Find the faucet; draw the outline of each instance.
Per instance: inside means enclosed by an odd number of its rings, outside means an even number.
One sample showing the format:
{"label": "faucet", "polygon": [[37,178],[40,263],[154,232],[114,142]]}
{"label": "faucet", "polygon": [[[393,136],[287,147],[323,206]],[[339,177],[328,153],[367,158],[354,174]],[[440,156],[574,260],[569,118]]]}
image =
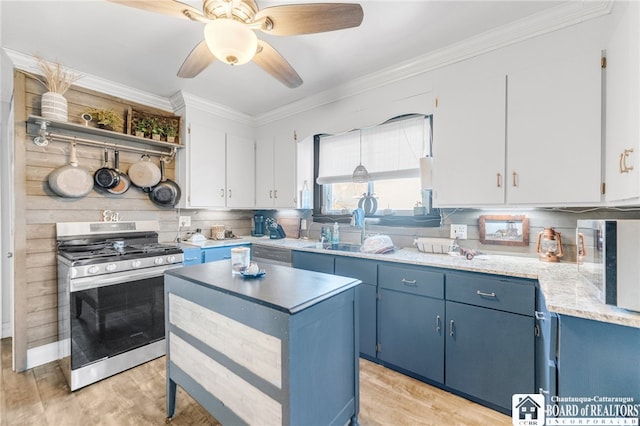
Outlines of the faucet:
{"label": "faucet", "polygon": [[361,208],[356,208],[352,213],[351,227],[352,225],[361,229],[361,239],[360,243],[363,244],[365,239],[365,211]]}

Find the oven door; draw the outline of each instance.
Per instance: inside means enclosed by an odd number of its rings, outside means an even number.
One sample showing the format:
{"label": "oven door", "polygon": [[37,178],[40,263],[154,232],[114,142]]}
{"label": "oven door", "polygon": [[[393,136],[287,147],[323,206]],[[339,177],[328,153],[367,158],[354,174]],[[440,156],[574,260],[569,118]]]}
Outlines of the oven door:
{"label": "oven door", "polygon": [[75,370],[92,363],[121,354],[165,338],[164,317],[164,271],[181,265],[172,265],[167,267],[151,268],[147,270],[126,272],[71,280],[70,284],[69,303],[71,336],[71,370]]}

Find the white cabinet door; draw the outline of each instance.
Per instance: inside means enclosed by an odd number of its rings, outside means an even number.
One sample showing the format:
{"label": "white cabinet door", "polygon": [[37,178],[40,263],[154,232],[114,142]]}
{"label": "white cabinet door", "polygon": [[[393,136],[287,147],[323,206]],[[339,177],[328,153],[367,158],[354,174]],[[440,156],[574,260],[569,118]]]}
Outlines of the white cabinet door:
{"label": "white cabinet door", "polygon": [[226,137],[224,132],[202,123],[189,123],[190,130],[188,151],[184,167],[188,177],[187,191],[185,203],[187,207],[225,207],[225,192],[226,186],[225,177],[225,145]]}
{"label": "white cabinet door", "polygon": [[296,154],[294,141],[285,139],[263,138],[256,143],[256,207],[261,208],[296,208],[295,171]]}
{"label": "white cabinet door", "polygon": [[435,111],[433,123],[433,163],[434,207],[452,207],[482,205],[496,205],[504,203],[505,137],[505,75],[497,75],[486,79],[459,79],[445,82],[436,88],[437,107]]}
{"label": "white cabinet door", "polygon": [[227,207],[236,208],[253,208],[255,205],[255,145],[252,139],[244,138],[231,135],[227,135],[227,144],[226,173],[227,179],[226,196],[227,198],[226,203]]}
{"label": "white cabinet door", "polygon": [[274,173],[273,177],[274,187],[274,207],[281,208],[297,208],[296,185],[296,147],[293,138],[289,139],[285,138],[280,139],[276,138],[274,141],[273,155],[274,161]]}
{"label": "white cabinet door", "polygon": [[273,138],[265,138],[257,141],[256,146],[256,206],[259,208],[269,208],[273,207],[274,203],[273,193],[274,189],[273,179],[274,173],[274,145]]}
{"label": "white cabinet door", "polygon": [[621,8],[616,14],[616,24],[607,45],[606,90],[606,158],[605,168],[606,178],[606,202],[615,202],[635,199],[640,196],[640,41],[640,4],[636,2],[620,2],[615,8]]}
{"label": "white cabinet door", "polygon": [[508,72],[507,142],[507,204],[592,204],[601,202],[602,165],[601,104],[601,82],[602,76],[600,51],[594,50],[532,68]]}

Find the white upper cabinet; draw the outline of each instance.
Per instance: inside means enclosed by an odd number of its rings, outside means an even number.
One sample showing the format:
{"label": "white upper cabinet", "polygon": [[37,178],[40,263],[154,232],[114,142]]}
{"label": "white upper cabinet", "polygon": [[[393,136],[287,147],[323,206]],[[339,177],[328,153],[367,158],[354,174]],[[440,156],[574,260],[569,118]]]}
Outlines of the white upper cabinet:
{"label": "white upper cabinet", "polygon": [[296,192],[295,188],[296,176],[296,151],[293,139],[273,137],[259,139],[256,145],[256,208],[296,208]]}
{"label": "white upper cabinet", "polygon": [[187,127],[188,135],[186,148],[178,166],[181,183],[184,185],[181,203],[182,207],[193,208],[225,207],[226,195],[226,164],[225,154],[226,138],[226,133],[203,123],[190,122]]}
{"label": "white upper cabinet", "polygon": [[450,81],[443,82],[437,89],[437,105],[433,122],[433,147],[434,165],[433,169],[434,197],[434,204],[440,206],[495,205],[504,203],[505,165],[505,93],[506,83],[504,74],[487,78]]}
{"label": "white upper cabinet", "polygon": [[180,181],[184,187],[180,206],[184,208],[253,208],[255,204],[255,145],[252,139],[230,135],[210,125],[198,122],[189,122],[187,126],[188,130],[187,144],[185,151],[185,155],[180,158],[178,167],[179,171]]}
{"label": "white upper cabinet", "polygon": [[500,73],[484,78],[465,77],[459,74],[441,81],[436,87],[437,106],[434,118],[434,206],[447,207],[511,205],[593,205],[601,202],[602,165],[601,118],[602,113],[600,51],[588,52],[531,67]]}
{"label": "white upper cabinet", "polygon": [[235,208],[253,208],[255,204],[255,144],[252,139],[239,137],[231,135],[227,135],[226,154],[226,175],[227,179],[226,192],[226,207]]}
{"label": "white upper cabinet", "polygon": [[606,89],[606,201],[611,204],[637,203],[640,196],[640,28],[640,4],[636,2],[619,2],[612,17],[614,21],[610,38],[607,45]]}
{"label": "white upper cabinet", "polygon": [[556,205],[575,204],[592,205],[601,203],[602,165],[602,107],[601,88],[602,84],[601,51],[592,50],[581,54],[530,68],[509,72],[508,79],[507,132],[507,204],[547,204]]}

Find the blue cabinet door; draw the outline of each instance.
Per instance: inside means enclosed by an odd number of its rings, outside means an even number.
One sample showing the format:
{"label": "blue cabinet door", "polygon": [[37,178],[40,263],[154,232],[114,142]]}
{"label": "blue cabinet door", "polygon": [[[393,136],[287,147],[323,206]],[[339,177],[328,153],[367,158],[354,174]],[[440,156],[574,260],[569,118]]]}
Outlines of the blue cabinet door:
{"label": "blue cabinet door", "polygon": [[231,249],[237,247],[250,247],[250,245],[236,245],[232,246],[228,246],[208,248],[203,249],[203,255],[204,263],[213,262],[211,261],[227,260],[231,258]]}
{"label": "blue cabinet door", "polygon": [[203,263],[203,257],[201,249],[198,247],[193,248],[183,248],[183,255],[184,257],[183,264],[185,266]]}
{"label": "blue cabinet door", "polygon": [[446,357],[445,382],[447,386],[471,396],[490,403],[507,412],[511,410],[512,395],[516,393],[529,394],[534,392],[535,383],[534,372],[534,317],[516,314],[456,302],[446,301]]}
{"label": "blue cabinet door", "polygon": [[359,298],[359,334],[360,354],[366,358],[373,359],[376,357],[377,329],[377,316],[376,312],[377,292],[377,263],[373,261],[348,257],[336,256],[335,261],[335,274],[359,279],[363,283],[358,286]]}
{"label": "blue cabinet door", "polygon": [[397,291],[381,288],[379,304],[379,347],[378,358],[385,362],[409,372],[440,383],[444,383],[444,345],[443,330],[445,314],[443,300]]}
{"label": "blue cabinet door", "polygon": [[563,315],[560,315],[559,322],[558,388],[558,395],[562,397],[597,396],[608,397],[630,397],[637,404],[640,399],[640,328],[631,327]]}
{"label": "blue cabinet door", "polygon": [[292,266],[295,268],[331,274],[334,274],[334,256],[317,253],[297,251],[293,250],[292,253]]}

